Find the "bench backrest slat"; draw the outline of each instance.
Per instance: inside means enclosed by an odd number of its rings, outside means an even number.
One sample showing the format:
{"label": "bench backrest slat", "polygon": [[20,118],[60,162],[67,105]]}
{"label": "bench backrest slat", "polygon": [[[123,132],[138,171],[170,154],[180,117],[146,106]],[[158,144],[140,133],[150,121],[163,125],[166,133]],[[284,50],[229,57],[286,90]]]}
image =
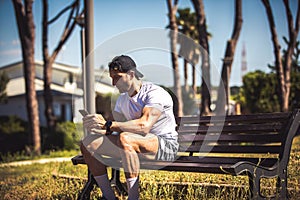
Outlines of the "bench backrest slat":
{"label": "bench backrest slat", "polygon": [[184,123],[182,124],[186,124],[193,123],[191,124],[200,123],[211,123],[212,121],[215,123],[219,122],[223,122],[225,121],[229,123],[230,122],[238,122],[236,123],[245,122],[251,123],[256,122],[260,123],[260,122],[264,123],[265,122],[279,121],[283,121],[287,119],[288,118],[290,113],[262,113],[264,114],[259,114],[239,115],[217,116],[204,116],[184,117],[177,117],[176,120],[177,124]]}
{"label": "bench backrest slat", "polygon": [[221,133],[219,132],[226,133],[247,133],[252,132],[250,133],[267,132],[278,132],[282,128],[282,124],[280,123],[276,123],[278,124],[248,124],[222,125],[199,126],[182,126],[177,129],[178,133],[183,134],[187,133],[206,134],[207,132],[212,133]]}
{"label": "bench backrest slat", "polygon": [[207,153],[220,154],[224,153],[241,154],[253,153],[269,155],[270,154],[275,154],[279,155],[282,151],[287,123],[292,113],[267,113],[263,114],[236,115],[222,116],[199,116],[175,118],[178,125],[177,130],[179,134],[180,152],[188,152],[191,156],[195,153]]}

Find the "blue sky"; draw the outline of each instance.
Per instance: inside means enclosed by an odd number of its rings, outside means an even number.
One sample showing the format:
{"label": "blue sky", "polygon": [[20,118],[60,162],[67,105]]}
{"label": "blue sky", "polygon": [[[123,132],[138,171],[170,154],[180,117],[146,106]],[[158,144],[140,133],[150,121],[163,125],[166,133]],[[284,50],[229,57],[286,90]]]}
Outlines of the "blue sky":
{"label": "blue sky", "polygon": [[[94,40],[95,48],[99,48],[105,42],[128,32],[146,28],[158,28],[163,30],[168,23],[167,12],[167,5],[165,0],[100,0],[94,0]],[[248,71],[253,71],[257,69],[268,71],[267,65],[274,62],[272,42],[265,10],[260,0],[243,0],[243,22],[242,29],[237,47],[233,65],[230,85],[241,85],[241,65],[242,59],[241,54],[243,45],[245,43],[247,64]],[[234,18],[234,0],[204,0],[205,11],[207,19],[208,30],[213,36],[209,43],[211,60],[216,67],[212,71],[212,81],[214,85],[218,84],[218,72],[221,68],[227,41],[231,36]],[[12,2],[8,0],[0,0],[0,23],[2,28],[0,30],[0,67],[21,60],[21,50]],[[154,54],[157,57],[164,57],[165,61],[161,60],[151,61],[150,52],[144,49],[132,54],[139,65],[145,66],[145,72],[150,80],[156,78],[163,79],[167,79],[168,69],[157,72],[155,67],[149,71],[151,64],[154,64],[158,67],[170,65],[170,57],[165,53],[160,55]],[[79,66],[81,65],[81,57],[79,27],[77,27],[60,54],[56,57],[58,62]],[[285,47],[281,36],[287,36],[287,25],[284,6],[281,0],[271,0],[278,36],[283,48]],[[42,9],[41,0],[34,0],[34,14],[36,26],[36,45],[35,56],[37,60],[42,60],[41,41],[41,19]],[[62,21],[52,25],[49,32],[50,44],[51,51],[56,43],[63,25]],[[65,0],[53,1],[49,1],[50,9],[49,18],[53,17],[57,12],[71,1]],[[179,0],[179,7],[182,8],[188,7],[192,8],[192,4],[187,0]],[[297,4],[297,0],[290,0],[290,6],[294,14],[296,13]],[[105,65],[108,63],[96,63],[96,65]]]}

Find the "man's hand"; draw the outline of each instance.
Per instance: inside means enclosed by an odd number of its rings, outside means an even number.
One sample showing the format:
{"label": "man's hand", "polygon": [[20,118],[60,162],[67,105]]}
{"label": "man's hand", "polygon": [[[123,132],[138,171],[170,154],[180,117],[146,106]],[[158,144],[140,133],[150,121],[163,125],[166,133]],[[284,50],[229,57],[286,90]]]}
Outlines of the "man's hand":
{"label": "man's hand", "polygon": [[105,134],[105,132],[104,130],[106,129],[105,125],[106,121],[102,115],[100,114],[90,114],[83,117],[83,126],[90,132],[98,133],[101,134]]}

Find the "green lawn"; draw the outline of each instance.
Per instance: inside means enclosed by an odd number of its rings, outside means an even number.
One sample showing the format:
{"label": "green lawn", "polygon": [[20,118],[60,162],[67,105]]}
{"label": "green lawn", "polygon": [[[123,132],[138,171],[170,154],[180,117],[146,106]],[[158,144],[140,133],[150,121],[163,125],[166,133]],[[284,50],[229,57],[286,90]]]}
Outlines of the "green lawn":
{"label": "green lawn", "polygon": [[[41,164],[35,164],[23,166],[11,167],[0,167],[0,199],[64,199],[76,199],[80,190],[84,186],[87,168],[83,165],[73,166],[71,162]],[[141,199],[225,199],[247,199],[248,195],[247,193],[248,183],[247,178],[242,176],[237,176],[209,174],[175,172],[153,171],[142,171],[140,178],[141,182]],[[300,199],[300,137],[297,137],[293,143],[289,166],[289,176],[288,181],[289,195],[291,199]],[[273,190],[269,191],[267,187],[273,187],[275,182],[272,178],[271,180],[264,180],[262,184],[265,187],[264,192],[268,194],[273,192]],[[100,189],[95,189],[91,197],[95,199],[101,195]],[[80,178],[78,179],[72,179],[64,178],[64,175]],[[124,175],[120,178],[124,182]],[[127,199],[121,196],[120,199]]]}

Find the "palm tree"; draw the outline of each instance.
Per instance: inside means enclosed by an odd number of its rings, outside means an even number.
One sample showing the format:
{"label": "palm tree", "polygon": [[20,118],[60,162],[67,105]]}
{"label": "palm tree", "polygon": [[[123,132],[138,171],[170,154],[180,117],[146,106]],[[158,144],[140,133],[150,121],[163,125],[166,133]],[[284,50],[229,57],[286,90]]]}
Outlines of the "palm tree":
{"label": "palm tree", "polygon": [[181,87],[180,80],[180,76],[178,66],[178,56],[176,48],[177,42],[178,31],[178,27],[176,21],[176,15],[178,4],[178,0],[174,0],[174,4],[172,4],[172,0],[167,0],[167,5],[169,14],[168,15],[170,24],[169,25],[170,29],[171,29],[170,33],[171,41],[171,58],[173,67],[174,79],[174,91],[176,96],[178,100],[178,113],[173,113],[177,116],[183,116],[183,105]]}
{"label": "palm tree", "polygon": [[201,68],[202,74],[201,97],[201,101],[200,114],[203,115],[209,115],[211,112],[210,106],[211,104],[211,99],[210,92],[211,88],[210,71],[209,49],[208,36],[206,21],[206,19],[204,9],[204,5],[202,0],[192,0],[193,5],[195,10],[196,16],[197,17],[196,21],[198,32],[199,33],[198,38],[199,44],[203,50],[201,50],[201,56],[202,60],[201,64],[202,64]]}
{"label": "palm tree", "polygon": [[[182,9],[178,9],[178,16],[177,14],[176,19],[178,26],[178,31],[182,33],[184,37],[179,37],[178,43],[181,44],[181,49],[180,47],[179,55],[183,57],[184,63],[184,84],[186,92],[190,91],[189,90],[188,81],[188,64],[189,62],[192,66],[192,86],[194,95],[195,97],[196,91],[196,73],[195,66],[193,62],[191,62],[192,60],[193,54],[194,56],[196,52],[196,48],[191,48],[195,46],[187,44],[187,40],[183,38],[187,37],[193,40],[195,40],[195,43],[198,43],[198,32],[196,28],[196,15],[190,11],[190,8],[186,8]],[[197,57],[196,60],[198,60]]]}

